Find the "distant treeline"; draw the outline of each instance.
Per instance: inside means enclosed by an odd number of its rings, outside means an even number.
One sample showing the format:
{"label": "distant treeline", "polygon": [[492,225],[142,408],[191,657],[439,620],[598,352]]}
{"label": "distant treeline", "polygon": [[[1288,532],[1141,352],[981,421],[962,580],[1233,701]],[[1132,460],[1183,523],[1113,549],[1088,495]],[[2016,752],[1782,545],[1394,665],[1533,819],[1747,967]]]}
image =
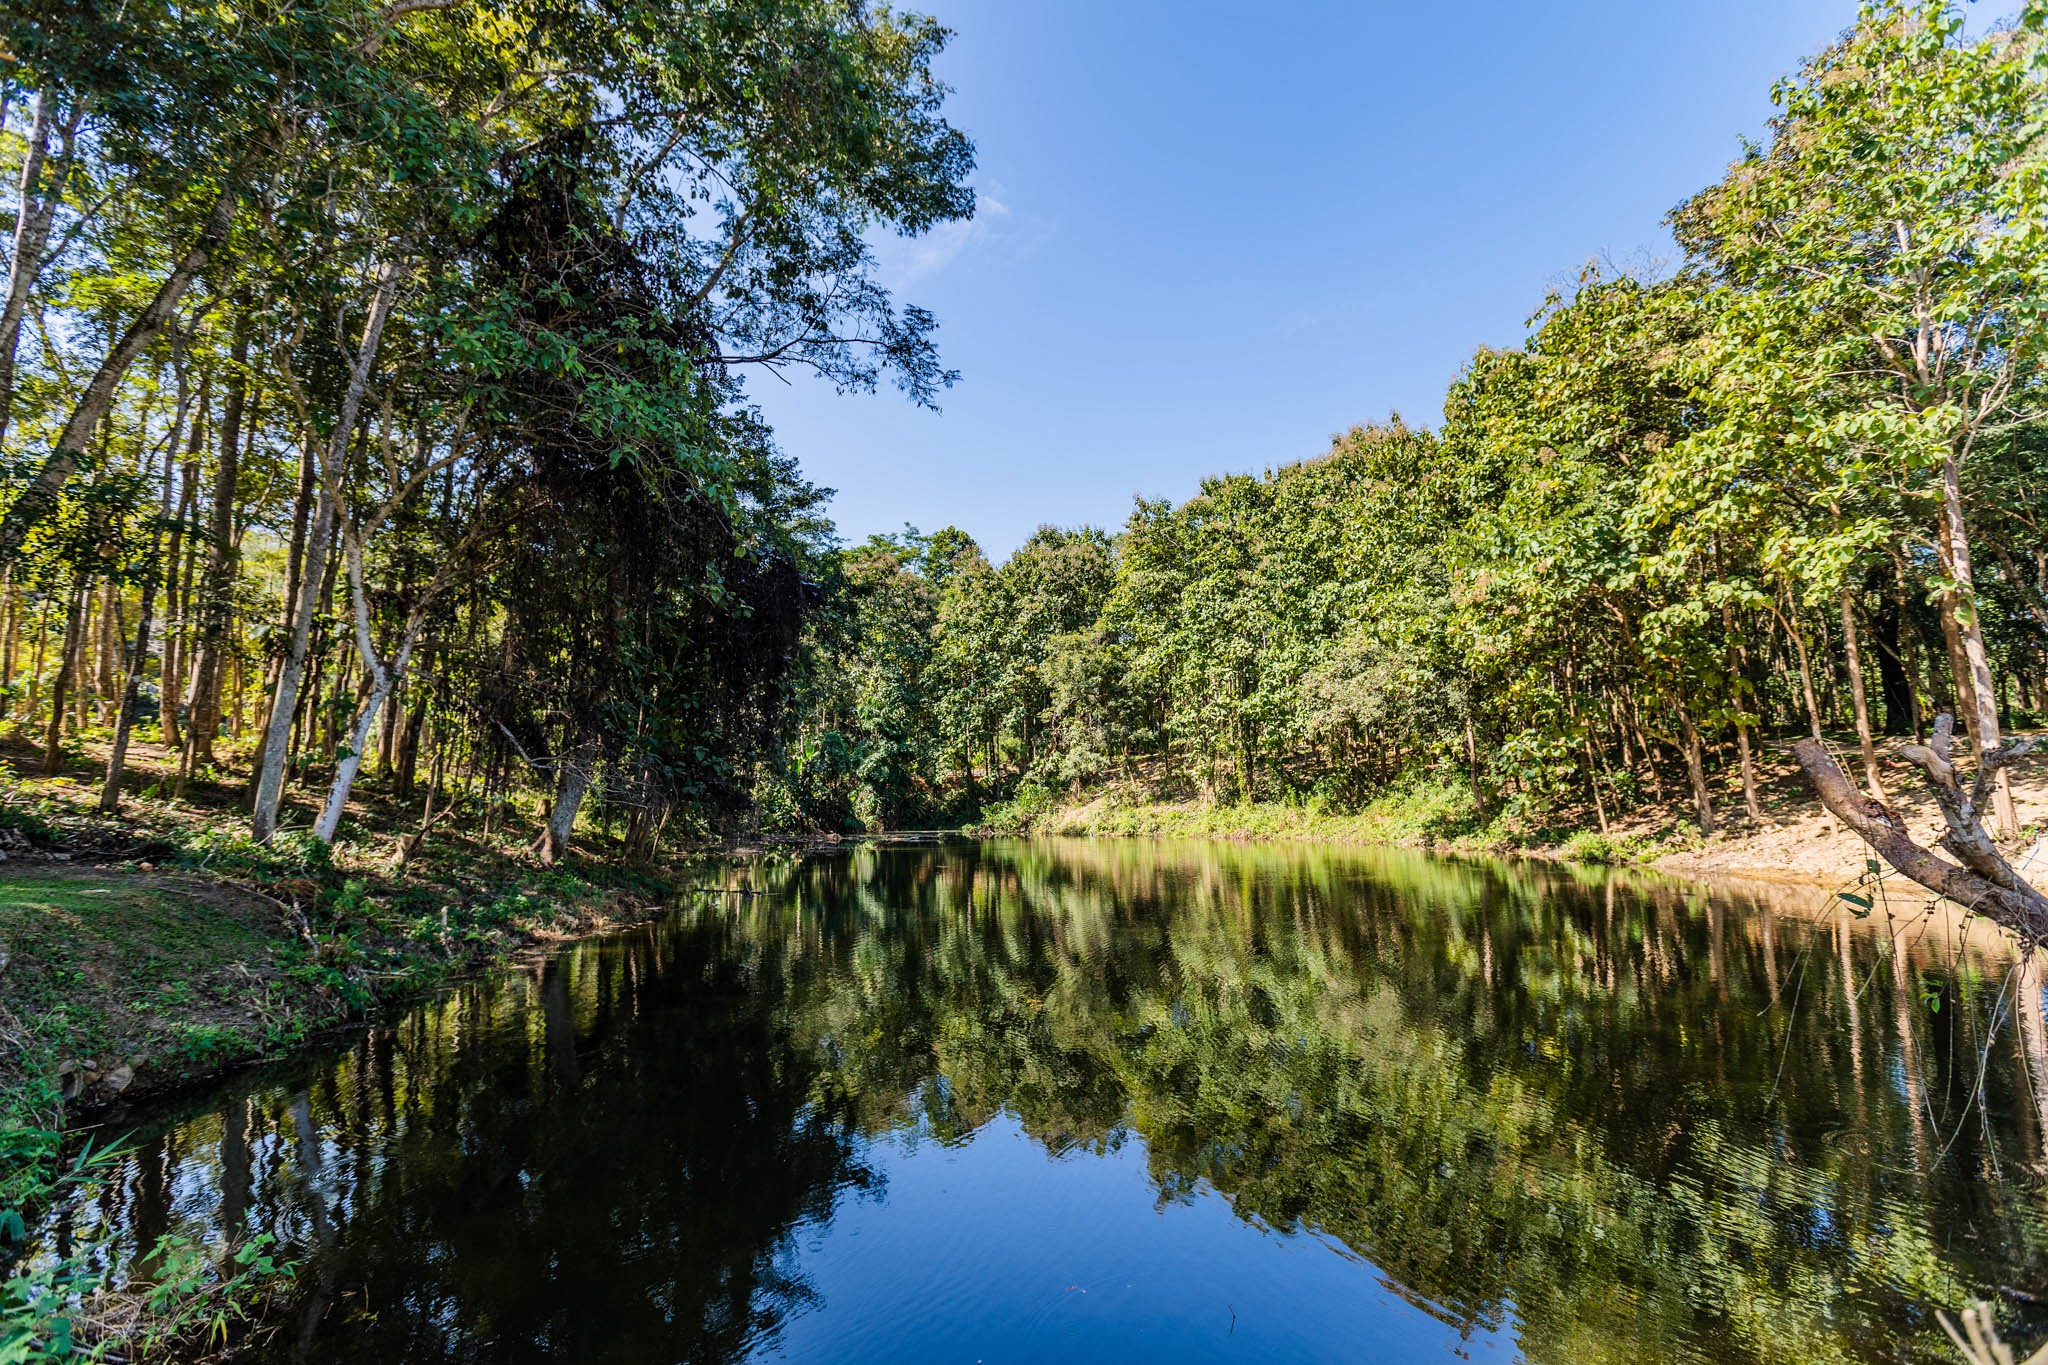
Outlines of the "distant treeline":
{"label": "distant treeline", "polygon": [[[997,796],[1048,798],[1114,779],[1222,801],[1317,797],[1340,809],[1426,770],[1489,803],[1584,803],[1605,819],[1647,798],[1687,800],[1705,829],[1736,799],[1757,813],[1757,748],[1769,738],[1836,730],[1872,791],[1882,790],[1874,737],[1918,732],[1950,709],[1981,746],[2048,710],[2048,212],[2043,6],[2032,3],[2016,26],[1973,40],[1941,5],[1882,4],[1780,88],[1769,136],[1670,216],[1684,261],[1652,279],[1592,270],[1543,304],[1522,350],[1480,352],[1453,385],[1435,434],[1392,422],[1339,436],[1326,454],[1259,476],[1213,477],[1186,503],[1140,502],[1121,532],[1042,530],[997,569],[957,530],[879,538],[839,556],[839,605],[801,697],[806,716],[766,812],[898,825],[967,814]],[[2009,792],[1999,792],[1995,824],[2014,825]]]}

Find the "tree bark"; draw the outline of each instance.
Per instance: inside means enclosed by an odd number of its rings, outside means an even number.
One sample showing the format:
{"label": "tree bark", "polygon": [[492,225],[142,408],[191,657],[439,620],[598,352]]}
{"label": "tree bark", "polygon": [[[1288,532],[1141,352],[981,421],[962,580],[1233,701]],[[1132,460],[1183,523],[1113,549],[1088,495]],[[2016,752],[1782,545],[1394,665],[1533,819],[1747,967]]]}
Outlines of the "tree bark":
{"label": "tree bark", "polygon": [[[1963,648],[1956,594],[1953,590],[1944,590],[1940,595],[1938,609],[1950,671],[1949,705],[1967,730],[1975,731],[1976,706],[1970,668]],[[1936,670],[1930,665],[1929,670],[1930,678],[1935,677]]]}
{"label": "tree bark", "polygon": [[[30,128],[19,183],[16,227],[4,300],[0,305],[0,440],[4,440],[9,425],[21,327],[63,190],[82,107],[61,125],[55,124],[49,92],[38,90],[33,105]],[[53,181],[44,194],[42,182],[53,127],[63,147]]]}
{"label": "tree bark", "polygon": [[25,536],[51,514],[66,483],[76,471],[94,430],[110,409],[118,386],[139,354],[165,326],[193,280],[204,269],[232,225],[238,196],[230,189],[218,197],[201,230],[144,310],[133,320],[103,360],[68,419],[41,471],[0,518],[0,563],[16,559]]}
{"label": "tree bark", "polygon": [[[119,810],[125,761],[139,699],[139,687],[148,663],[156,597],[163,568],[160,534],[155,534],[141,590],[137,626],[128,657],[120,708],[98,806],[101,813],[112,814]],[[172,496],[171,477],[176,455],[167,448],[164,459],[164,482],[161,500],[163,513],[168,517]]]}
{"label": "tree bark", "polygon": [[323,484],[308,535],[306,571],[301,575],[299,596],[293,611],[292,630],[288,651],[281,662],[259,764],[252,810],[252,833],[257,842],[266,842],[277,826],[290,740],[321,581],[310,566],[325,557],[336,511]]}
{"label": "tree bark", "polygon": [[1727,647],[1727,666],[1732,682],[1732,699],[1738,718],[1734,721],[1745,812],[1752,821],[1761,820],[1762,814],[1757,790],[1749,720],[1741,718],[1748,714],[1747,702],[1751,691],[1748,656],[1737,630],[1732,606],[1723,598],[1722,618]]}
{"label": "tree bark", "polygon": [[101,582],[99,618],[95,641],[94,701],[99,723],[108,724],[114,717],[113,706],[121,676],[117,661],[125,641],[125,617],[118,579],[111,574]]}
{"label": "tree bark", "polygon": [[68,690],[75,676],[81,643],[81,620],[85,588],[81,582],[72,588],[68,599],[64,640],[58,671],[52,687],[50,719],[47,725],[42,775],[57,776],[63,765],[62,736]]}
{"label": "tree bark", "polygon": [[166,554],[164,635],[159,672],[160,727],[163,744],[168,750],[182,749],[183,740],[180,710],[182,597],[179,587],[188,533],[196,503],[198,456],[203,444],[207,419],[210,375],[201,373],[184,462],[180,470],[179,487]]}
{"label": "tree bark", "polygon": [[[302,433],[300,461],[292,517],[292,528],[288,551],[285,589],[279,602],[278,631],[287,632],[292,628],[301,587],[309,523],[314,501],[313,487],[315,471],[314,443],[310,433]],[[283,664],[283,656],[274,656],[266,663],[264,681],[265,696],[274,700]],[[259,753],[258,771],[250,786],[251,803],[261,774],[261,757]],[[273,711],[265,709],[262,727],[267,733]]]}
{"label": "tree bark", "polygon": [[325,806],[315,826],[315,835],[323,842],[333,842],[351,790],[382,708],[393,691],[403,682],[431,604],[472,541],[460,546],[443,570],[420,594],[408,616],[398,650],[388,670],[381,659],[372,635],[361,549],[357,536],[344,533],[344,547],[356,634],[356,651],[365,673],[367,691],[351,729],[348,746],[338,757],[336,771]]}
{"label": "tree bark", "polygon": [[557,781],[557,791],[537,847],[540,860],[547,866],[555,866],[568,849],[581,802],[590,784],[597,751],[596,743],[586,740],[579,743],[562,759]]}
{"label": "tree bark", "polygon": [[0,719],[10,712],[21,616],[21,594],[14,585],[13,565],[0,570],[0,594],[5,600],[4,626],[0,626]]}
{"label": "tree bark", "polygon": [[1822,734],[1820,712],[1816,698],[1807,648],[1803,637],[1793,622],[1792,616],[1796,615],[1797,605],[1787,600],[1792,615],[1780,614],[1780,620],[1795,649],[1798,675],[1803,699],[1808,716],[1811,737],[1818,742]]}
{"label": "tree bark", "polygon": [[1583,737],[1582,745],[1587,761],[1586,773],[1590,792],[1595,809],[1599,831],[1604,835],[1610,833],[1610,821],[1600,790],[1600,768],[1589,737]]}
{"label": "tree bark", "polygon": [[1701,742],[1695,725],[1687,707],[1681,702],[1676,705],[1685,740],[1683,753],[1695,802],[1697,822],[1703,835],[1713,834],[1715,827],[1715,819],[1710,794],[1706,780]]}

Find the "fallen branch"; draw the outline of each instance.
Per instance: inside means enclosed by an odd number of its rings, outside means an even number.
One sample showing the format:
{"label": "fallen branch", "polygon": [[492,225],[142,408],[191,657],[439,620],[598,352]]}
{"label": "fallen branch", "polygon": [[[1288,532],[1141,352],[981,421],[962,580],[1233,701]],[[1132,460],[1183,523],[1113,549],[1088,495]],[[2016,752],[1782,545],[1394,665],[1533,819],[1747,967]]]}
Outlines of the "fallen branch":
{"label": "fallen branch", "polygon": [[1999,852],[1978,816],[1995,772],[2031,752],[2034,741],[2022,741],[1982,754],[1971,791],[1966,795],[1948,755],[1953,719],[1944,713],[1936,722],[1932,746],[1906,746],[1900,753],[1924,772],[1948,827],[1937,845],[1959,860],[1952,863],[1914,841],[1899,813],[1856,788],[1817,739],[1795,741],[1792,752],[1824,805],[1902,875],[1929,890],[2002,925],[2028,945],[2048,943],[2048,898],[2021,877]]}

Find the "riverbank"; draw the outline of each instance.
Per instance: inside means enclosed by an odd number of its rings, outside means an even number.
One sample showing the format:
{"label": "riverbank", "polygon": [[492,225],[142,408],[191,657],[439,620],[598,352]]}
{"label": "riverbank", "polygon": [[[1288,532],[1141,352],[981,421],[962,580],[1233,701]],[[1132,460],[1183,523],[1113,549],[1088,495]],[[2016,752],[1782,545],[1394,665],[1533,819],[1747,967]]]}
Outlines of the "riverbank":
{"label": "riverbank", "polygon": [[[263,847],[249,840],[232,784],[196,781],[174,800],[168,756],[140,744],[132,791],[118,817],[99,816],[89,761],[49,779],[0,770],[0,1264],[67,1188],[91,1183],[93,1154],[125,1132],[140,1108],[243,1067],[292,1054],[328,1034],[531,950],[620,927],[661,909],[688,858],[630,866],[601,838],[552,869],[539,866],[518,832],[497,832],[474,811],[449,818],[401,858],[409,834],[370,796],[343,839],[330,848],[288,830]],[[150,1294],[108,1297],[85,1264],[61,1261],[0,1282],[0,1348],[64,1330],[120,1344],[126,1358],[201,1359],[192,1332],[212,1333],[212,1320],[254,1322],[278,1272],[255,1245],[248,1264],[234,1271],[174,1254]]]}
{"label": "riverbank", "polygon": [[[122,815],[99,817],[88,763],[51,779],[10,777],[0,785],[0,1123],[0,1242],[74,1183],[87,1183],[80,1147],[122,1132],[137,1108],[255,1062],[291,1055],[331,1031],[535,948],[615,928],[659,909],[693,859],[685,850],[657,865],[626,866],[621,848],[590,830],[560,868],[539,867],[516,820],[465,810],[416,846],[373,787],[332,849],[289,831],[261,848],[245,837],[232,785],[195,782],[173,800],[166,756],[144,751]],[[1809,796],[1787,759],[1765,762],[1761,819],[1742,815],[1739,792],[1720,792],[1723,827],[1702,839],[1681,807],[1651,804],[1599,826],[1595,810],[1482,815],[1461,787],[1410,785],[1351,813],[1287,804],[1220,806],[1154,800],[1136,786],[1099,790],[1067,802],[1013,803],[984,832],[1390,845],[1450,853],[1503,853],[1650,868],[1684,876],[1845,884],[1860,875],[1868,852]],[[181,1302],[251,1324],[262,1320],[261,1298],[278,1280],[259,1245],[250,1269],[226,1274],[194,1256]],[[150,1319],[134,1301],[111,1306],[86,1289],[82,1301],[127,1324],[119,1334],[129,1354],[148,1332],[177,1343],[169,1358],[188,1358],[190,1317]],[[2021,767],[2016,785],[2021,817],[2037,829],[2048,819],[2048,764]],[[1932,802],[1913,798],[1908,773],[1898,772],[1892,799],[1917,829],[1939,823]]]}
{"label": "riverbank", "polygon": [[[657,897],[568,875],[550,878],[544,895],[510,894],[479,902],[439,886],[446,915],[355,928],[329,921],[336,904],[359,912],[387,891],[354,877],[322,887],[309,914],[271,892],[302,896],[319,883],[301,876],[238,882],[183,863],[173,871],[116,863],[78,865],[22,853],[18,846],[0,875],[0,1210],[0,1267],[46,1211],[96,1185],[99,1170],[146,1107],[259,1062],[282,1058],[470,973],[496,968],[527,951],[615,929],[659,909]],[[56,1257],[0,1277],[0,1347],[70,1339],[89,1347],[112,1346],[122,1359],[198,1361],[229,1357],[233,1347],[275,1325],[270,1301],[288,1285],[294,1269],[260,1238],[243,1244],[232,1263],[183,1242],[160,1247],[149,1281],[108,1285],[88,1252]]]}
{"label": "riverbank", "polygon": [[[1602,813],[1589,805],[1565,805],[1539,812],[1481,811],[1462,782],[1414,782],[1347,813],[1292,802],[1230,805],[1158,800],[1141,784],[1110,785],[1060,800],[1019,801],[993,813],[981,832],[1120,837],[1180,837],[1388,845],[1455,854],[1498,854],[1649,868],[1674,875],[1839,885],[1860,877],[1871,854],[1866,844],[1824,810],[1788,755],[1772,750],[1758,756],[1758,817],[1748,816],[1738,787],[1715,791],[1717,823],[1713,834],[1702,835],[1688,801],[1652,801],[1625,812]],[[1895,759],[1896,739],[1883,745],[1888,802],[1931,845],[1943,826],[1939,810],[1912,769]],[[2013,768],[2015,801],[2028,845],[2048,827],[2048,757],[2036,757]],[[2048,853],[2040,853],[2029,870],[2048,874]]]}

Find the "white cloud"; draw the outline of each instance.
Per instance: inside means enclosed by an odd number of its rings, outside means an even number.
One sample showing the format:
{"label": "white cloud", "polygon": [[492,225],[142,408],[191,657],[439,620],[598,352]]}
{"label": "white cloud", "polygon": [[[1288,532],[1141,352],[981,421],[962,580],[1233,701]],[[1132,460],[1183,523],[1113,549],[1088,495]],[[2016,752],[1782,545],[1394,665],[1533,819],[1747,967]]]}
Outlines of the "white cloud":
{"label": "white cloud", "polygon": [[999,236],[1012,211],[1000,196],[1000,187],[978,190],[976,215],[971,219],[945,223],[913,239],[893,235],[877,238],[873,244],[883,283],[897,293],[953,265],[967,250]]}

